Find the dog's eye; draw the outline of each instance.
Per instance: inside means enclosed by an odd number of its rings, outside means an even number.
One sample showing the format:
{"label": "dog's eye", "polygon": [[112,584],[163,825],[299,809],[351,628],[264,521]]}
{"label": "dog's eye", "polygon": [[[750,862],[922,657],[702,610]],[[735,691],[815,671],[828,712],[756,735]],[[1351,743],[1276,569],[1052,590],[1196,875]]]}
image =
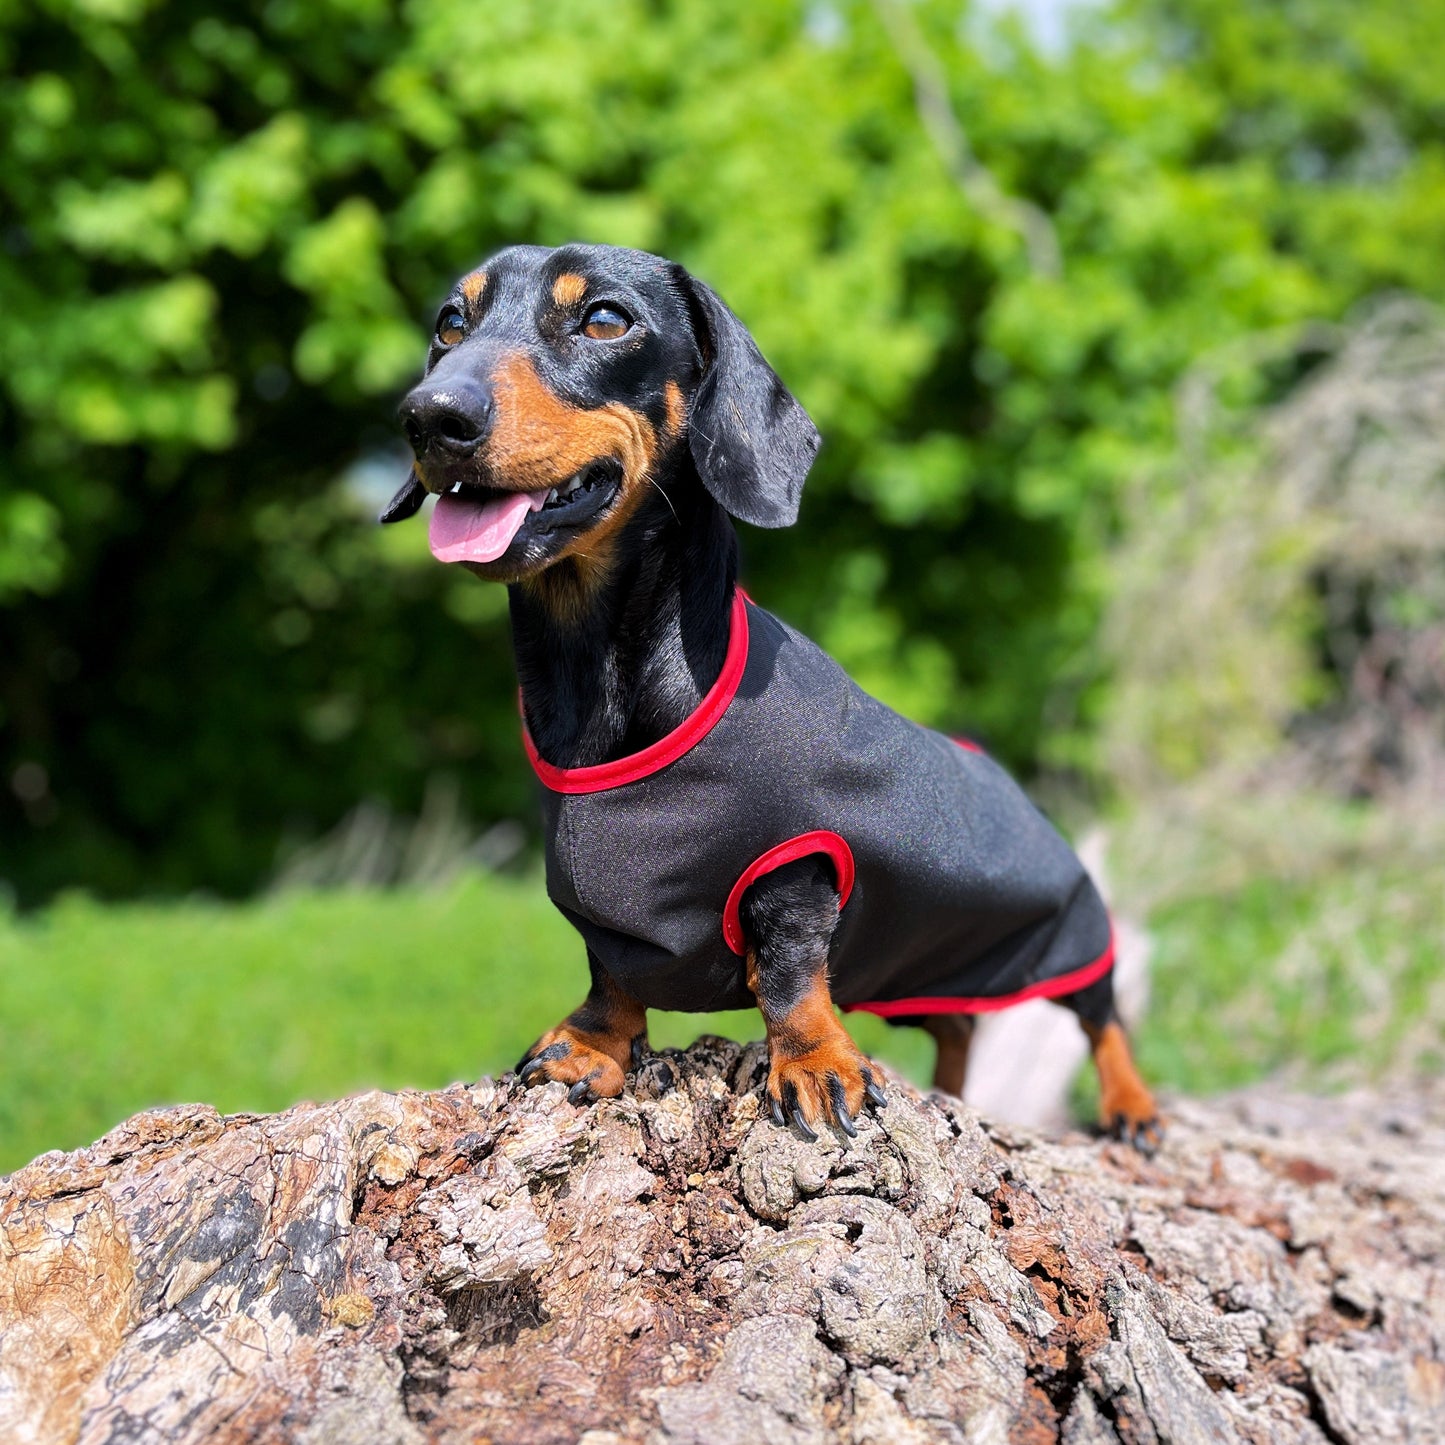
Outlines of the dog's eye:
{"label": "dog's eye", "polygon": [[453,347],[461,341],[465,333],[465,319],[457,310],[449,309],[442,314],[437,324],[436,333],[437,340],[445,347]]}
{"label": "dog's eye", "polygon": [[613,306],[603,304],[595,306],[588,312],[583,325],[583,333],[591,339],[606,340],[619,338],[629,330],[632,324],[631,319],[619,309]]}

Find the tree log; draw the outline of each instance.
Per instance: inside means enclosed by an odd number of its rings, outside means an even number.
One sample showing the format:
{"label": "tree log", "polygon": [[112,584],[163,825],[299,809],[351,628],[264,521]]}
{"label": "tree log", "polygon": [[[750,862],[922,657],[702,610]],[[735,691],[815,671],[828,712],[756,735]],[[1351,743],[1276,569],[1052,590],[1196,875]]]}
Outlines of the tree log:
{"label": "tree log", "polygon": [[1153,1160],[1106,1140],[998,1128],[957,1102],[889,1080],[890,1104],[851,1141],[829,1135],[812,1144],[758,1116],[763,1050],[709,1039],[648,1061],[623,1099],[574,1108],[559,1084],[525,1091],[511,1077],[434,1092],[373,1093],[260,1117],[186,1106],[139,1114],[84,1151],[46,1154],[0,1183],[0,1438],[7,1442],[372,1442],[376,1445],[487,1441],[670,1445],[973,1442],[1424,1442],[1445,1439],[1445,1087],[1436,1082],[1404,1095],[1305,1100],[1260,1093],[1210,1103],[1172,1100],[1166,1145]]}

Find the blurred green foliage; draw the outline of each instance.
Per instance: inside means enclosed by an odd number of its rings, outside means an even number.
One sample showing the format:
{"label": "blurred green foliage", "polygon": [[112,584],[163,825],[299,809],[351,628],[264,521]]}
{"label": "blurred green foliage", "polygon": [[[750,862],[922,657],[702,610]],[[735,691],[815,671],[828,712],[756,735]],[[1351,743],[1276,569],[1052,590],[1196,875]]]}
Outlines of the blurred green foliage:
{"label": "blurred green foliage", "polygon": [[1002,188],[1051,216],[1064,265],[1056,277],[1031,268],[1021,237],[965,196],[931,145],[907,71],[874,4],[618,0],[188,3],[173,0],[0,1],[0,871],[28,901],[75,880],[108,894],[202,886],[239,893],[272,868],[280,836],[322,830],[368,793],[415,812],[429,776],[454,771],[475,817],[528,816],[501,594],[430,564],[418,528],[368,528],[355,467],[391,455],[393,400],[422,362],[425,322],[450,277],[502,243],[581,238],[640,246],[674,255],[722,290],[820,423],[827,441],[796,532],[745,538],[751,588],[830,647],[864,684],[923,720],[974,727],[1012,764],[1088,768],[1104,670],[1093,644],[1124,487],[1171,444],[1171,387],[1194,358],[1238,335],[1344,309],[1381,288],[1445,289],[1445,95],[1438,83],[1445,7],[1336,1],[1130,0],[1080,12],[1074,45],[1042,55],[1015,21],[932,0],[906,6],[941,68],[962,133]]}

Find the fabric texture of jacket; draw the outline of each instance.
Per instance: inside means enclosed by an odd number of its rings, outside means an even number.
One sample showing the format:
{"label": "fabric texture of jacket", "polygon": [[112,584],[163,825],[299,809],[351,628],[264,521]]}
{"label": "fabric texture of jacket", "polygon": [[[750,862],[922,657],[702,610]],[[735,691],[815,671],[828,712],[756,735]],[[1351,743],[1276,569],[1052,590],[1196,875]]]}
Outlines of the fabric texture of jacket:
{"label": "fabric texture of jacket", "polygon": [[843,903],[830,954],[830,982],[837,1003],[898,1019],[947,1011],[982,1012],[1034,997],[1069,994],[1101,979],[1113,962],[1110,921],[1099,895],[1075,854],[1003,769],[980,751],[904,719],[859,689],[825,652],[738,592],[734,597],[728,653],[721,674],[699,707],[678,729],[641,753],[594,767],[558,769],[541,760],[524,729],[524,743],[543,786],[548,893],[615,980],[644,1006],[696,1012],[749,1006],[738,905],[745,887],[772,867],[815,852],[831,858]]}

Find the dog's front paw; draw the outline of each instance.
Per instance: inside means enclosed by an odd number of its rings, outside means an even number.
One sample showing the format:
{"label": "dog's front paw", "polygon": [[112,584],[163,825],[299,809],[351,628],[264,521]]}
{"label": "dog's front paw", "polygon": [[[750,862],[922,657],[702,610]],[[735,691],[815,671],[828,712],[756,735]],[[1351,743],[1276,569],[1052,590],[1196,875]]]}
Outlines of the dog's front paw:
{"label": "dog's front paw", "polygon": [[568,1099],[575,1104],[616,1096],[623,1092],[626,1066],[636,1063],[645,1045],[644,1035],[628,1040],[607,1038],[582,1032],[565,1023],[544,1034],[517,1065],[520,1079],[525,1084],[555,1081],[570,1085]]}
{"label": "dog's front paw", "polygon": [[870,1061],[860,1053],[840,1027],[837,1038],[830,1038],[803,1052],[794,1054],[773,1049],[766,1093],[773,1122],[784,1127],[790,1120],[810,1142],[818,1137],[812,1126],[819,1121],[834,1123],[850,1136],[856,1136],[855,1119],[864,1107],[881,1108],[888,1101],[876,1081]]}

